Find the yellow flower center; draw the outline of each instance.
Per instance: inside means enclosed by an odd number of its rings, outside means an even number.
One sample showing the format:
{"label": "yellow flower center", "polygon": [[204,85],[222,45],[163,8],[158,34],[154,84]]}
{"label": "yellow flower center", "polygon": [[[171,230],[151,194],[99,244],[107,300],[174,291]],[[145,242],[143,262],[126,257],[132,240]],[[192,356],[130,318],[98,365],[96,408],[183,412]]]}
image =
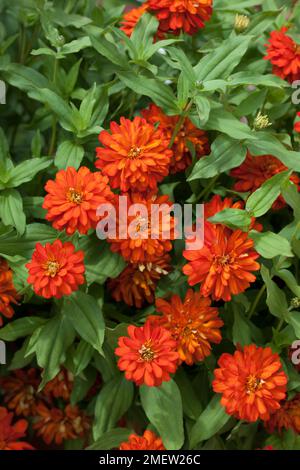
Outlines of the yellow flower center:
{"label": "yellow flower center", "polygon": [[128,158],[132,159],[139,158],[142,152],[142,149],[138,147],[134,146],[132,146],[128,154]]}
{"label": "yellow flower center", "polygon": [[72,187],[68,190],[67,194],[67,198],[69,202],[72,202],[77,204],[81,204],[83,200],[83,193],[79,191],[78,191],[74,188]]}
{"label": "yellow flower center", "polygon": [[149,340],[145,342],[139,350],[140,357],[143,361],[150,362],[156,357],[156,355],[152,348],[152,342],[153,341]]}
{"label": "yellow flower center", "polygon": [[58,262],[56,261],[52,261],[50,260],[46,263],[45,268],[46,274],[51,277],[55,277],[60,268],[60,266]]}
{"label": "yellow flower center", "polygon": [[261,388],[263,381],[254,375],[252,374],[248,376],[246,380],[246,384],[247,394],[254,393]]}
{"label": "yellow flower center", "polygon": [[225,266],[231,263],[232,263],[232,259],[231,255],[227,254],[228,255],[216,256],[215,259],[215,263],[224,267]]}

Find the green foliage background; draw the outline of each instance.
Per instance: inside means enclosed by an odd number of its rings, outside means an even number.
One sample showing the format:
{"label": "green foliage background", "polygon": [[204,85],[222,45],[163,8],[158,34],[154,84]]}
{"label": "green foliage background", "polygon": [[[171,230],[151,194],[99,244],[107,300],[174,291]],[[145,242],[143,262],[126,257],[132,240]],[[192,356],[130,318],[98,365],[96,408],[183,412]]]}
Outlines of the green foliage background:
{"label": "green foliage background", "polygon": [[[0,338],[11,343],[9,369],[21,368],[33,363],[43,369],[41,387],[55,376],[63,364],[76,375],[72,403],[82,402],[98,370],[104,383],[100,393],[85,406],[95,416],[91,449],[106,449],[114,447],[127,438],[134,423],[143,428],[150,422],[160,435],[168,449],[254,449],[268,443],[279,449],[300,449],[299,437],[290,432],[268,437],[262,425],[239,422],[226,415],[210,385],[217,359],[223,351],[232,352],[237,344],[269,345],[280,353],[289,377],[289,397],[300,391],[300,377],[287,358],[287,349],[300,335],[300,313],[290,306],[291,298],[300,296],[299,273],[300,235],[300,195],[289,179],[290,171],[300,172],[299,138],[292,131],[297,109],[291,98],[293,91],[290,85],[271,74],[270,64],[262,59],[268,33],[290,22],[295,25],[294,35],[300,34],[300,5],[292,1],[270,0],[214,0],[214,16],[204,30],[194,37],[182,36],[152,43],[158,24],[154,17],[145,14],[130,40],[118,28],[125,1],[103,0],[98,8],[93,0],[1,0],[0,5],[0,79],[7,84],[7,104],[0,106],[0,255],[7,259],[14,272],[15,284],[25,298],[15,318],[0,330]],[[59,302],[47,302],[35,296],[26,281],[26,265],[36,244],[67,238],[45,222],[43,209],[44,185],[60,169],[83,164],[93,169],[98,133],[121,116],[131,117],[150,102],[160,105],[167,114],[189,116],[195,125],[208,131],[212,145],[211,154],[194,163],[187,173],[168,177],[160,188],[181,203],[208,200],[213,194],[232,195],[229,170],[240,165],[245,158],[247,149],[254,155],[273,154],[288,167],[288,171],[274,177],[248,198],[247,194],[239,195],[247,200],[245,210],[227,210],[217,215],[214,220],[247,231],[252,216],[260,217],[265,229],[262,233],[250,232],[261,258],[262,267],[255,286],[219,308],[225,323],[222,342],[204,363],[190,367],[182,366],[172,381],[154,389],[143,387],[139,390],[124,379],[117,368],[113,352],[118,338],[130,323],[141,324],[154,307],[136,310],[114,303],[105,288],[105,280],[118,275],[124,267],[124,261],[94,236],[84,237],[72,236],[75,247],[85,250],[86,288]],[[186,291],[187,283],[182,271],[182,246],[176,241],[173,258],[174,270],[159,286],[157,296]],[[245,33],[238,35],[233,30],[235,13],[247,14],[252,22]],[[261,131],[253,130],[254,118],[261,109],[269,116],[273,126]],[[289,206],[275,214],[270,207],[281,192]],[[118,428],[118,422],[126,414],[128,428]],[[248,125],[239,120],[242,116],[248,117]]]}

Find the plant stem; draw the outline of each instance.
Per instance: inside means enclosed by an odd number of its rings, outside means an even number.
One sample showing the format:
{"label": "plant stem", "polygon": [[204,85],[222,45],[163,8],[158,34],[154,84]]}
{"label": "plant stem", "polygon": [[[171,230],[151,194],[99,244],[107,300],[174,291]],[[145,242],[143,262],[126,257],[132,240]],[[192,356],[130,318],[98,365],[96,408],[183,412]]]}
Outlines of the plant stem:
{"label": "plant stem", "polygon": [[52,124],[52,128],[51,137],[48,154],[49,156],[53,155],[55,149],[57,130],[57,121],[56,117],[53,117]]}
{"label": "plant stem", "polygon": [[266,289],[266,285],[264,284],[261,288],[257,295],[252,304],[248,315],[248,319],[250,319],[255,311],[258,304],[264,293]]}
{"label": "plant stem", "polygon": [[201,199],[205,197],[206,195],[210,193],[211,190],[214,186],[219,177],[219,175],[216,175],[216,176],[212,178],[209,184],[203,189],[201,193],[197,196],[196,201],[197,202]]}
{"label": "plant stem", "polygon": [[21,25],[20,40],[20,53],[19,60],[21,64],[23,64],[25,60],[26,41],[26,36],[25,29],[23,25]]}
{"label": "plant stem", "polygon": [[176,137],[182,126],[192,106],[193,102],[192,98],[187,104],[184,109],[182,114],[179,119],[175,127],[170,141],[169,148],[172,148],[173,144],[174,144]]}
{"label": "plant stem", "polygon": [[282,319],[279,319],[278,324],[275,331],[278,332],[280,331],[284,323],[284,319],[280,318]]}

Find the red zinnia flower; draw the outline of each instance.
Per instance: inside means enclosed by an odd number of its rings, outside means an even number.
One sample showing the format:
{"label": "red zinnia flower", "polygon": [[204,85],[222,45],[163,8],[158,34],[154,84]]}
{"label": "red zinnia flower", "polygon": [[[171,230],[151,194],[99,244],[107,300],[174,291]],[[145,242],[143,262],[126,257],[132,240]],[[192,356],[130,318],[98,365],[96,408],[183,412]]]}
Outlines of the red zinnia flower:
{"label": "red zinnia flower", "polygon": [[149,9],[147,2],[137,8],[134,8],[124,14],[121,23],[121,27],[120,29],[124,31],[127,36],[130,37],[133,32],[135,27],[143,14]]}
{"label": "red zinnia flower", "polygon": [[11,375],[2,377],[0,379],[0,386],[4,393],[4,402],[7,403],[8,408],[14,411],[16,415],[31,416],[34,414],[36,397],[36,393],[39,383],[39,379],[34,368],[26,370],[21,369],[12,371]]}
{"label": "red zinnia flower", "polygon": [[167,275],[170,270],[170,257],[167,253],[159,257],[154,257],[152,262],[142,263],[132,263],[127,266],[117,278],[110,280],[108,286],[113,298],[118,302],[122,301],[126,303],[127,305],[141,308],[145,302],[152,303],[154,302],[154,293],[158,282],[163,275]]}
{"label": "red zinnia flower", "polygon": [[300,45],[296,43],[291,37],[286,34],[288,28],[284,27],[277,31],[272,31],[270,35],[269,44],[266,44],[267,50],[267,54],[263,59],[268,60],[273,64],[273,73],[283,79],[287,79],[291,83],[296,80],[300,79]]}
{"label": "red zinnia flower", "polygon": [[165,381],[170,381],[170,373],[175,373],[178,363],[179,356],[176,350],[176,341],[173,340],[168,330],[159,326],[153,325],[148,320],[143,327],[137,327],[132,325],[128,326],[128,333],[129,337],[120,337],[118,343],[119,347],[115,350],[115,354],[121,358],[118,361],[118,366],[121,371],[125,371],[125,378],[134,382],[138,385],[146,384],[148,386],[159,386]]}
{"label": "red zinnia flower", "polygon": [[[20,297],[17,292],[13,284],[13,273],[8,264],[3,258],[0,258],[0,313],[4,316],[9,319],[13,317],[14,313],[11,303],[17,304]],[[4,325],[3,324],[3,320],[0,315],[0,326]]]}
{"label": "red zinnia flower", "polygon": [[238,230],[232,231],[223,226],[205,223],[205,236],[204,247],[199,250],[185,250],[182,255],[190,262],[183,267],[183,271],[188,277],[188,281],[191,286],[201,282],[200,292],[205,297],[212,295],[213,299],[227,301],[231,300],[231,294],[236,295],[246,290],[249,285],[257,279],[251,272],[260,269],[260,265],[255,261],[259,256],[253,249],[254,241],[248,238],[248,234]]}
{"label": "red zinnia flower", "polygon": [[45,404],[41,403],[36,406],[36,418],[33,427],[37,432],[38,435],[42,437],[46,444],[53,442],[59,445],[65,440],[71,440],[83,437],[90,427],[90,419],[76,406],[67,405],[64,410],[56,408],[49,409]]}
{"label": "red zinnia flower", "polygon": [[[276,174],[280,173],[288,169],[282,162],[272,155],[253,156],[248,152],[246,159],[239,167],[232,170],[230,175],[237,180],[233,188],[235,191],[244,192],[250,191],[251,193],[258,189],[264,182]],[[285,206],[286,204],[282,196],[281,196],[273,203],[273,209],[279,209]],[[290,180],[298,186],[300,182],[299,178],[295,173],[291,175]]]}
{"label": "red zinnia flower", "polygon": [[14,424],[12,424],[13,414],[8,412],[5,407],[0,407],[0,450],[33,450],[33,447],[29,444],[25,442],[18,440],[25,436],[28,425],[27,421],[23,419],[19,420]]}
{"label": "red zinnia flower", "polygon": [[[116,226],[117,229],[116,234],[118,238],[108,238],[108,242],[111,243],[111,251],[120,253],[125,260],[134,263],[155,262],[156,259],[172,249],[172,244],[170,240],[174,238],[175,234],[174,227],[175,222],[168,209],[172,204],[167,196],[145,196],[135,193],[136,194],[126,195],[127,199],[128,214],[133,204],[141,204],[147,211],[147,219],[142,214],[125,217],[117,217]],[[162,206],[161,217],[159,217],[159,212]],[[120,233],[124,235],[120,239],[119,235]],[[120,213],[119,206],[117,212]]]}
{"label": "red zinnia flower", "polygon": [[67,170],[62,170],[57,173],[55,181],[49,180],[46,184],[45,189],[48,193],[43,204],[43,208],[48,210],[46,217],[47,220],[52,222],[53,227],[58,230],[66,229],[67,234],[72,234],[77,230],[82,234],[86,234],[90,228],[96,228],[99,218],[96,214],[97,208],[102,204],[113,202],[114,196],[108,185],[108,178],[104,176],[99,172],[93,173],[86,167],[82,167],[77,171],[72,167],[68,167]]}
{"label": "red zinnia flower", "polygon": [[135,434],[131,434],[127,442],[122,442],[119,448],[121,450],[154,450],[158,451],[161,450],[165,450],[165,448],[160,437],[159,437],[153,432],[149,430],[146,430],[143,435],[144,436],[139,436]]}
{"label": "red zinnia flower", "polygon": [[[294,129],[295,131],[300,133],[300,120],[298,121],[294,124]],[[298,112],[297,115],[300,119],[300,112]]]}
{"label": "red zinnia flower", "polygon": [[151,319],[170,331],[171,335],[177,341],[177,349],[181,360],[190,365],[198,361],[202,361],[211,354],[211,343],[219,344],[222,339],[220,329],[223,325],[223,321],[219,318],[217,308],[211,307],[211,303],[210,299],[202,297],[199,292],[194,292],[189,288],[183,303],[178,295],[173,295],[169,302],[160,298],[156,300],[156,309],[164,315],[162,316],[153,316]]}
{"label": "red zinnia flower", "polygon": [[82,251],[75,252],[75,246],[70,242],[63,243],[57,239],[53,244],[47,243],[44,247],[39,243],[36,244],[36,248],[33,254],[32,259],[26,266],[29,272],[28,283],[33,285],[35,293],[45,298],[52,298],[50,297],[60,298],[64,295],[68,295],[77,290],[79,286],[84,283],[84,272],[85,270],[83,261],[84,255]]}
{"label": "red zinnia flower", "polygon": [[285,429],[292,429],[295,433],[300,434],[300,394],[297,394],[293,399],[284,403],[282,407],[275,412],[270,418],[270,419],[266,424],[266,428],[270,433],[274,433],[275,430],[280,432]]}
{"label": "red zinnia flower", "polygon": [[195,34],[197,31],[205,26],[205,22],[210,19],[212,12],[212,0],[148,0],[149,7],[155,14],[160,23],[160,30],[167,32],[172,32],[175,34],[179,34],[182,30],[191,35]]}
{"label": "red zinnia flower", "polygon": [[72,373],[65,369],[62,369],[57,375],[56,377],[47,383],[42,392],[46,395],[51,395],[56,398],[62,398],[66,401],[69,401],[73,389],[74,377]]}
{"label": "red zinnia flower", "polygon": [[131,121],[122,117],[119,126],[116,122],[112,122],[110,126],[111,133],[103,130],[98,137],[103,146],[96,149],[98,158],[95,164],[97,168],[101,169],[103,173],[109,177],[112,188],[119,188],[123,191],[134,190],[142,192],[148,190],[156,190],[158,182],[162,181],[164,177],[168,175],[170,162],[172,156],[172,152],[168,147],[168,140],[164,135],[161,130],[157,129],[140,117],[136,117]]}
{"label": "red zinnia flower", "polygon": [[[172,148],[173,152],[173,156],[171,160],[170,171],[171,174],[184,171],[192,164],[192,156],[188,146],[188,141],[194,145],[196,154],[198,158],[209,153],[209,144],[206,132],[196,128],[189,118],[186,118],[177,134]],[[175,128],[181,116],[168,116],[157,106],[151,103],[150,107],[142,112],[143,117],[149,122],[153,124],[159,124],[159,127],[164,133],[170,142]]]}
{"label": "red zinnia flower", "polygon": [[226,353],[222,354],[218,362],[219,368],[214,371],[215,379],[212,384],[214,392],[222,394],[221,403],[225,408],[227,413],[237,418],[251,422],[256,422],[259,418],[265,421],[270,419],[270,415],[280,408],[280,401],[285,398],[286,392],[287,377],[285,373],[282,369],[282,365],[278,354],[274,354],[269,347],[265,348],[249,345],[240,350],[235,351],[233,355]]}

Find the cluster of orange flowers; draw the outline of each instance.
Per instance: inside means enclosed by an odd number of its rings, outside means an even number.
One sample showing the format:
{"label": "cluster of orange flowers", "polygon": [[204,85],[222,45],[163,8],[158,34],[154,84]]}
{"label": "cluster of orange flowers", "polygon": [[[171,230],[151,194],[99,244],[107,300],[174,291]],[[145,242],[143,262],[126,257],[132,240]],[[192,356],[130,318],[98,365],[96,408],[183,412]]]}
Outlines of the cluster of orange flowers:
{"label": "cluster of orange flowers", "polygon": [[[7,413],[3,424],[3,440],[1,437],[2,427],[0,411],[0,443],[5,443],[5,434],[14,412],[16,416],[24,416],[32,422],[32,427],[36,432],[37,436],[41,437],[47,445],[53,443],[60,445],[65,440],[70,440],[85,437],[90,428],[90,418],[76,405],[69,404],[73,386],[73,377],[71,373],[65,370],[61,370],[57,376],[47,384],[41,392],[38,392],[40,380],[38,370],[33,368],[13,371],[11,375],[0,378],[0,387],[4,395],[4,401],[8,409],[12,411],[13,413]],[[16,423],[17,428],[21,435],[16,437],[23,437],[28,424],[26,420],[22,419]],[[12,433],[12,440],[14,440],[14,434]],[[10,446],[11,442],[6,445]]]}
{"label": "cluster of orange flowers", "polygon": [[[189,289],[183,301],[178,295],[172,295],[170,299],[155,299],[156,314],[149,316],[143,326],[129,325],[127,336],[120,337],[115,351],[119,369],[125,373],[125,377],[137,385],[158,386],[169,380],[181,363],[192,365],[203,360],[210,355],[214,344],[218,344],[222,341],[221,329],[224,323],[213,301],[230,301],[232,297],[245,291],[257,279],[255,274],[259,269],[258,254],[248,233],[209,222],[209,218],[226,208],[243,208],[243,203],[215,195],[205,206],[205,239],[202,249],[184,251],[183,255],[187,262],[183,268],[189,286],[198,286],[196,291]],[[149,209],[152,204],[172,204],[168,196],[160,195],[158,185],[167,175],[185,171],[192,164],[191,143],[198,158],[209,153],[209,141],[206,132],[196,128],[187,117],[178,130],[179,116],[168,116],[153,103],[132,120],[122,117],[119,123],[111,122],[109,131],[100,132],[94,173],[85,167],[71,168],[57,172],[55,179],[47,182],[43,207],[47,210],[46,218],[56,230],[64,231],[70,236],[77,232],[84,235],[95,229],[100,219],[96,209],[102,204],[112,204],[118,210],[121,195],[126,198],[129,213],[132,204],[143,204]],[[269,347],[263,348],[253,344],[236,350],[233,354],[223,353],[214,372],[213,390],[221,395],[221,403],[229,415],[251,422],[262,419],[270,431],[285,428],[300,432],[300,396],[286,402],[287,378],[278,355],[273,353]],[[72,378],[65,370],[48,383],[42,393],[38,393],[39,380],[35,369],[15,371],[10,377],[1,378],[0,383],[7,408],[17,415],[32,418],[34,431],[48,443],[62,444],[63,440],[83,437],[90,427],[90,420],[80,408],[69,403],[72,387]],[[119,253],[128,264],[117,278],[109,281],[108,286],[114,299],[139,308],[146,302],[154,304],[157,282],[171,270],[170,252],[176,229],[173,218],[169,240],[162,236],[169,229],[169,221],[161,218],[154,238],[144,237],[136,239],[117,235],[108,239],[112,252]],[[58,239],[43,246],[37,242],[31,261],[26,265],[29,273],[28,281],[33,287],[36,294],[46,298],[60,298],[77,290],[85,281],[84,253],[76,250],[72,241],[63,242]],[[128,13],[123,17],[122,28],[130,37],[140,17],[146,11],[154,14],[159,21],[159,36],[169,33],[178,34],[182,31],[193,34],[202,28],[212,14],[212,0],[148,0],[143,6]],[[286,170],[285,166],[272,155],[252,156],[249,152],[245,161],[230,173],[235,180],[233,190],[243,192],[253,192],[272,176]],[[273,64],[275,74],[290,81],[300,78],[300,47],[286,34],[287,29],[272,32],[266,58]],[[12,425],[13,414],[0,407],[0,449],[32,448],[20,440],[25,434],[28,422],[21,420]],[[5,260],[0,260],[0,312],[8,319],[14,314],[10,303],[18,303],[19,297],[12,283],[12,272]],[[121,444],[120,449],[164,450],[164,446],[160,438],[148,430],[141,436],[132,434],[127,442]],[[130,226],[134,221],[138,232],[150,235],[150,224],[136,215],[124,220],[118,215],[116,232],[128,235]],[[272,208],[279,209],[286,203],[280,196]],[[250,229],[261,230],[261,226],[253,217]],[[294,173],[290,180],[299,187],[300,180]],[[66,402],[63,408],[55,405],[58,397]]]}
{"label": "cluster of orange flowers", "polygon": [[142,6],[131,10],[124,15],[121,29],[130,37],[142,15],[147,12],[155,15],[159,22],[158,37],[163,37],[167,33],[178,35],[183,31],[190,35],[194,34],[204,27],[206,22],[210,19],[212,12],[212,8],[213,0],[184,0],[147,0]]}
{"label": "cluster of orange flowers", "polygon": [[3,324],[3,320],[1,314],[8,319],[12,318],[14,314],[14,311],[11,304],[17,304],[20,298],[13,284],[13,273],[5,259],[0,258],[0,328]]}

